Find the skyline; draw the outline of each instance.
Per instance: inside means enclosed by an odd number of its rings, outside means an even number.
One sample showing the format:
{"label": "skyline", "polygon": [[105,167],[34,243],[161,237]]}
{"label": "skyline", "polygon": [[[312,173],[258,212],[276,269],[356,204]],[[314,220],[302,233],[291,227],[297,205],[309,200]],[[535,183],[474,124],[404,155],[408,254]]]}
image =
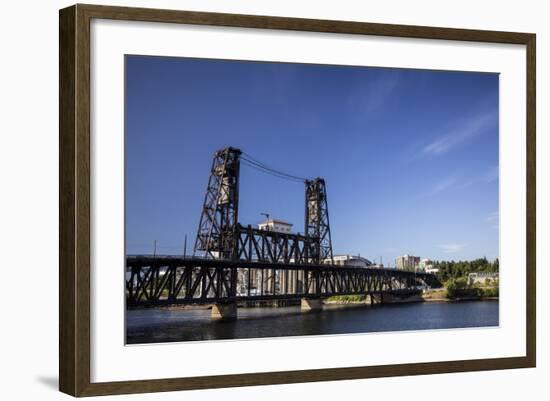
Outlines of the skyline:
{"label": "skyline", "polygon": [[[394,265],[396,256],[408,254],[436,260],[466,260],[485,256],[491,260],[498,257],[498,74],[233,61],[137,56],[126,56],[126,235],[127,253],[152,253],[155,239],[158,254],[182,254],[185,234],[189,255],[194,242],[212,157],[215,150],[228,146],[238,147],[275,169],[299,176],[325,177],[334,253],[360,255],[378,262],[381,256],[386,264]],[[256,224],[264,219],[263,212],[294,224],[294,231],[303,232],[303,185],[287,182],[247,168],[241,168],[239,218],[241,224]]]}

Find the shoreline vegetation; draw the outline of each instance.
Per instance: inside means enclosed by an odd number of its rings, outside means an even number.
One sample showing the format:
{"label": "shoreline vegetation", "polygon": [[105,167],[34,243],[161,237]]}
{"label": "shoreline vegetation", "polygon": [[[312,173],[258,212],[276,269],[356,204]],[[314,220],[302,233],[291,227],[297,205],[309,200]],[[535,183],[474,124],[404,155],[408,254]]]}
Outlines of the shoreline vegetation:
{"label": "shoreline vegetation", "polygon": [[[454,302],[478,300],[499,300],[499,287],[498,280],[489,280],[482,284],[478,283],[468,284],[467,278],[461,277],[456,279],[451,279],[445,282],[442,288],[436,289],[422,290],[422,292],[408,301],[405,299],[401,302]],[[342,295],[330,297],[324,300],[324,303],[331,304],[358,304],[368,302],[366,295]]]}
{"label": "shoreline vegetation", "polygon": [[[437,276],[443,284],[443,287],[436,289],[424,289],[417,295],[402,299],[398,299],[391,303],[426,302],[447,302],[499,300],[499,283],[498,279],[499,263],[498,258],[491,262],[487,258],[483,257],[469,261],[433,261],[433,268],[437,269]],[[324,300],[324,304],[362,304],[369,303],[366,295],[343,295],[330,297]],[[473,272],[477,275],[481,274],[482,280],[470,280],[469,277]],[[491,276],[496,273],[498,277]]]}

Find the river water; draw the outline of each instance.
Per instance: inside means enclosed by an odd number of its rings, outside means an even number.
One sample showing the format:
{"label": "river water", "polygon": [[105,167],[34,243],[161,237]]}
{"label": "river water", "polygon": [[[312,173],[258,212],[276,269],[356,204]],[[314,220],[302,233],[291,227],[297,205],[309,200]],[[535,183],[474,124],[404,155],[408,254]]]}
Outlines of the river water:
{"label": "river water", "polygon": [[464,302],[440,303],[432,302],[368,306],[358,305],[349,306],[325,305],[322,312],[301,313],[299,307],[263,308],[239,308],[237,321],[211,321],[209,309],[184,310],[180,309],[144,309],[127,311],[127,344],[157,343],[163,342],[209,340],[255,338],[270,337],[373,332],[499,326],[499,301],[468,301]]}

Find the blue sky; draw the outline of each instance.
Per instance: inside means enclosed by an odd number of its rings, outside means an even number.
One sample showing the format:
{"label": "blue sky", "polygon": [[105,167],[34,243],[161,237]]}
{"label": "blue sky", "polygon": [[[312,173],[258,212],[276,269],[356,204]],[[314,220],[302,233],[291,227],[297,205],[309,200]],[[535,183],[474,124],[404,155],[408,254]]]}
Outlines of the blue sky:
{"label": "blue sky", "polygon": [[[126,253],[151,253],[156,239],[158,254],[182,254],[185,234],[188,238],[188,254],[193,246],[214,150],[230,146],[237,147],[272,167],[298,176],[326,178],[334,253],[357,254],[393,265],[395,256],[407,253],[437,260],[471,259],[484,256],[494,260],[498,255],[498,74],[254,62],[137,56],[126,56]],[[243,224],[256,224],[263,219],[262,212],[293,223],[295,231],[303,232],[304,185],[263,174],[244,166],[241,170],[239,221]]]}

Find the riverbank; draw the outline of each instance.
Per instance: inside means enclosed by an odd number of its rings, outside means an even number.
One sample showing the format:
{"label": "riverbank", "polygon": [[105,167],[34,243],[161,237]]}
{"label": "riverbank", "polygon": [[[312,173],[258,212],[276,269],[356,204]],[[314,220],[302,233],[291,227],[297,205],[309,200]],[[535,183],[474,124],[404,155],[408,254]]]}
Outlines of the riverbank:
{"label": "riverbank", "polygon": [[[426,290],[419,294],[405,298],[393,298],[389,303],[404,303],[427,302],[452,302],[475,301],[499,301],[499,296],[486,295],[481,291],[476,295],[458,296],[451,298],[448,295],[447,288],[440,288],[442,289]],[[345,295],[330,297],[324,300],[324,304],[339,305],[345,305],[370,304],[370,301],[366,295]]]}
{"label": "riverbank", "polygon": [[[454,302],[477,301],[499,301],[499,296],[484,295],[484,291],[477,291],[475,296],[467,294],[460,296],[449,298],[447,289],[444,287],[439,289],[435,289],[425,290],[416,295],[404,298],[392,297],[391,300],[385,299],[383,303],[393,304],[427,302]],[[324,305],[339,306],[344,306],[371,305],[371,301],[370,296],[364,295],[340,295],[327,298],[322,301]],[[292,300],[256,301],[238,302],[238,308],[281,308],[300,305],[300,299]],[[170,311],[187,310],[208,310],[212,308],[212,304],[203,304],[201,305],[175,305],[155,307],[157,308]],[[487,294],[492,294],[492,291],[488,291]],[[375,305],[381,302],[374,302]]]}

